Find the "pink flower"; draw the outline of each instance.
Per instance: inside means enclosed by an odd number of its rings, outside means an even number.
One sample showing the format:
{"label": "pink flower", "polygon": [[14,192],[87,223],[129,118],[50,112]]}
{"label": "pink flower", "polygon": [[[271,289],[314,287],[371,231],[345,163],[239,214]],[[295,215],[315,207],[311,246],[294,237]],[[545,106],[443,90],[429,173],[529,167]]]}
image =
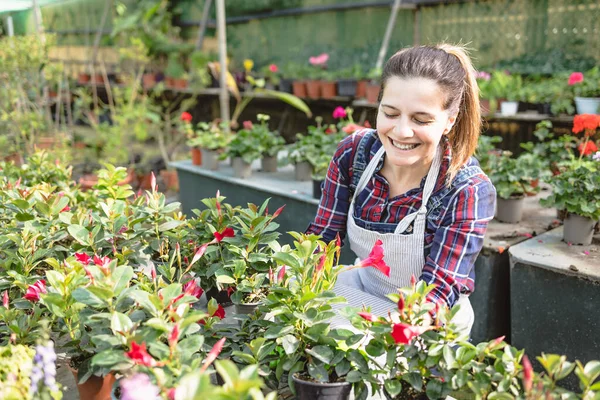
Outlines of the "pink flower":
{"label": "pink flower", "polygon": [[3,300],[2,298],[3,305],[8,311],[9,307],[9,300],[8,291],[5,290],[3,293]]}
{"label": "pink flower", "polygon": [[154,367],[160,365],[156,361],[147,351],[145,342],[140,345],[138,345],[135,341],[131,343],[131,350],[125,353],[126,356],[132,360],[136,364],[150,367]]}
{"label": "pink flower", "polygon": [[226,338],[222,338],[216,343],[210,351],[206,358],[204,363],[200,371],[202,373],[207,369],[210,364],[215,360],[222,350],[225,342]]}
{"label": "pink flower", "polygon": [[272,216],[273,219],[278,217],[281,213],[285,207],[286,206],[284,203],[284,205],[277,209]]}
{"label": "pink flower", "polygon": [[284,281],[286,270],[286,266],[282,266],[279,271],[278,273],[277,280],[278,283],[282,283]]}
{"label": "pink flower", "polygon": [[75,256],[78,261],[82,264],[84,265],[88,265],[91,260],[90,256],[84,253],[75,253]]}
{"label": "pink flower", "polygon": [[491,75],[487,72],[483,71],[479,71],[477,74],[476,78],[479,79],[483,80],[488,81],[491,79]]}
{"label": "pink flower", "polygon": [[333,118],[336,119],[345,118],[347,117],[347,113],[345,109],[343,107],[339,106],[335,108],[333,112]]}
{"label": "pink flower", "polygon": [[202,295],[203,294],[203,290],[197,283],[196,279],[192,279],[184,284],[183,286],[183,290],[185,295],[193,296],[199,299]]}
{"label": "pink flower", "polygon": [[571,86],[584,81],[584,77],[583,73],[579,72],[574,72],[570,74],[568,82],[568,85],[572,85]]}
{"label": "pink flower", "polygon": [[358,315],[364,319],[371,322],[375,321],[376,319],[371,313],[365,312],[358,312]]}
{"label": "pink flower", "polygon": [[316,66],[320,66],[326,64],[329,58],[329,55],[326,53],[322,53],[321,55],[309,58],[309,63],[312,65]]}
{"label": "pink flower", "polygon": [[234,237],[235,234],[233,228],[229,227],[226,227],[221,233],[217,232],[216,232],[213,234],[216,240],[220,243],[223,239],[227,237],[231,238]]}
{"label": "pink flower", "polygon": [[192,120],[192,116],[191,114],[187,112],[183,112],[180,117],[181,120],[187,122],[191,122]]}
{"label": "pink flower", "polygon": [[45,280],[39,280],[33,284],[29,286],[24,297],[25,299],[35,303],[40,300],[40,294],[47,294],[46,284]]}
{"label": "pink flower", "polygon": [[269,66],[269,70],[273,73],[274,73],[278,72],[278,68],[276,64],[270,64]]}
{"label": "pink flower", "polygon": [[99,256],[95,255],[94,256],[93,260],[95,265],[100,267],[104,267],[111,262],[110,258],[107,256],[105,256],[101,258]]}
{"label": "pink flower", "polygon": [[402,313],[404,309],[405,305],[404,295],[400,294],[399,299],[397,304],[399,312]]}
{"label": "pink flower", "polygon": [[179,329],[179,325],[177,324],[175,324],[170,334],[169,333],[168,341],[170,346],[174,346],[179,338],[180,331]]}
{"label": "pink flower", "polygon": [[525,355],[524,355],[522,360],[523,366],[523,384],[525,392],[526,393],[530,392],[532,388],[533,384],[533,369],[531,364],[527,356]]}
{"label": "pink flower", "polygon": [[67,212],[71,210],[69,206],[68,205],[64,207],[61,211],[62,212]]}
{"label": "pink flower", "polygon": [[251,121],[247,120],[248,121],[243,121],[243,128],[246,130],[251,130],[253,127],[253,123]]}
{"label": "pink flower", "polygon": [[366,267],[371,266],[375,268],[385,275],[385,276],[390,277],[390,272],[391,268],[387,265],[383,259],[384,258],[384,254],[382,245],[382,241],[378,239],[372,249],[368,257],[364,260],[360,262],[359,267]]}
{"label": "pink flower", "polygon": [[120,381],[121,394],[120,399],[123,400],[136,400],[159,399],[160,389],[152,383],[148,375],[142,373],[138,373]]}
{"label": "pink flower", "polygon": [[415,326],[403,323],[393,324],[392,332],[391,334],[396,344],[409,344],[412,340],[414,338],[425,332],[428,328],[425,327]]}

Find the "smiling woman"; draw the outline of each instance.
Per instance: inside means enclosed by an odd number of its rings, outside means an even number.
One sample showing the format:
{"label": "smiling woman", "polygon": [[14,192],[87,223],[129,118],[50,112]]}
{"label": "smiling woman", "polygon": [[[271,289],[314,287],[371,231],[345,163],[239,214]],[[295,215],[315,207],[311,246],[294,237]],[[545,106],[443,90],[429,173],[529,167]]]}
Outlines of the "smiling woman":
{"label": "smiling woman", "polygon": [[355,269],[340,275],[335,291],[346,298],[350,305],[371,307],[378,314],[385,315],[396,306],[385,296],[409,285],[413,276],[437,287],[427,296],[429,301],[461,306],[454,321],[462,332],[469,333],[473,322],[473,311],[468,297],[474,288],[474,261],[482,247],[487,224],[493,218],[495,205],[495,189],[473,156],[481,126],[478,90],[471,61],[462,48],[443,44],[403,49],[390,58],[383,69],[376,130],[361,130],[346,138],[340,143],[328,170],[318,212],[307,232],[319,234],[331,241],[339,234],[341,238],[347,237],[351,248],[359,259],[366,259],[375,242],[381,241],[385,255],[384,260],[391,268],[389,278],[373,269]]}

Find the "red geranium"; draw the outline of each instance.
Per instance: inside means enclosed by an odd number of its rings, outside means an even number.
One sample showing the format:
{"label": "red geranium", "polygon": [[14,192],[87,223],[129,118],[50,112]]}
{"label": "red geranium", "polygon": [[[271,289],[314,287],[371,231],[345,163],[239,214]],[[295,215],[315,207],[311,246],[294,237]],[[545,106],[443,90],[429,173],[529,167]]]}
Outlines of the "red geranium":
{"label": "red geranium", "polygon": [[145,342],[139,345],[135,342],[131,342],[131,350],[125,353],[126,356],[132,360],[135,364],[142,365],[150,367],[155,367],[160,365],[147,351]]}
{"label": "red geranium", "polygon": [[180,119],[185,122],[191,122],[192,120],[192,115],[190,113],[186,112],[182,112]]}
{"label": "red geranium", "polygon": [[577,134],[578,133],[585,132],[586,137],[590,137],[595,134],[597,129],[600,128],[600,115],[592,114],[582,114],[574,116],[572,132]]}
{"label": "red geranium", "polygon": [[384,254],[381,240],[377,240],[372,249],[369,255],[366,259],[361,261],[359,265],[361,267],[366,267],[371,266],[377,269],[386,276],[390,278],[390,272],[391,268],[385,263],[384,259]]}
{"label": "red geranium", "polygon": [[584,77],[583,73],[579,72],[574,72],[570,74],[568,82],[568,85],[573,85],[584,81]]}
{"label": "red geranium", "polygon": [[398,344],[409,344],[412,340],[414,338],[420,335],[424,332],[430,328],[415,326],[403,323],[393,324],[392,332],[391,334],[394,340]]}
{"label": "red geranium", "polygon": [[580,153],[584,156],[586,156],[594,153],[599,150],[598,149],[597,145],[592,141],[587,141],[589,142],[579,144],[578,149]]}

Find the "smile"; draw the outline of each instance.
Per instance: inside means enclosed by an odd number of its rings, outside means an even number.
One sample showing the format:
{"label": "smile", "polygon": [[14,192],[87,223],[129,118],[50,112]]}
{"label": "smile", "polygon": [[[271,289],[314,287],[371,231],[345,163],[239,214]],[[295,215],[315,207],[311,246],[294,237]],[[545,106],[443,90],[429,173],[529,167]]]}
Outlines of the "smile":
{"label": "smile", "polygon": [[421,144],[403,144],[396,142],[390,138],[388,136],[388,138],[393,146],[398,149],[401,150],[407,151],[412,150],[419,146]]}

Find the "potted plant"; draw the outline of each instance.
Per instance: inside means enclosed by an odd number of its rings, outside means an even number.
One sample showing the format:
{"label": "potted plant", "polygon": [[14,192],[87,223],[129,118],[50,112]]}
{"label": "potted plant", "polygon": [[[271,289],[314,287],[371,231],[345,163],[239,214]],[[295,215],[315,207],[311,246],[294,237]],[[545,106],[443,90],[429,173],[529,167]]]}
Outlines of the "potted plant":
{"label": "potted plant", "polygon": [[250,121],[246,121],[243,123],[244,129],[250,130],[257,140],[259,145],[262,156],[261,161],[262,166],[261,167],[262,171],[271,173],[277,171],[278,159],[278,153],[284,148],[285,140],[277,133],[279,132],[269,130],[268,123],[270,116],[263,114],[258,114],[257,116],[258,124],[254,124]]}
{"label": "potted plant", "polygon": [[233,163],[234,177],[242,179],[246,179],[251,176],[252,168],[252,162],[261,158],[262,153],[259,139],[253,130],[241,129],[234,136],[230,142],[227,151],[223,154],[230,157]]}
{"label": "potted plant", "polygon": [[291,62],[286,65],[284,73],[284,77],[292,79],[292,91],[293,95],[302,98],[306,98],[307,96],[306,80],[308,73],[309,67]]}
{"label": "potted plant", "polygon": [[375,104],[378,102],[379,93],[380,89],[380,85],[379,81],[381,78],[382,71],[381,68],[373,68],[368,72],[366,77],[368,81],[366,88],[366,99],[368,103]]}
{"label": "potted plant", "polygon": [[275,64],[270,64],[264,66],[261,70],[261,74],[264,78],[266,82],[265,88],[268,89],[274,90],[280,85],[281,79],[281,73],[279,67]]}
{"label": "potted plant", "polygon": [[578,142],[574,136],[570,135],[557,135],[553,128],[552,121],[544,120],[537,124],[533,133],[538,140],[535,144],[532,142],[522,143],[521,147],[527,151],[535,154],[540,158],[546,161],[546,166],[542,169],[550,169],[553,175],[558,175],[560,172],[570,161],[577,148]]}
{"label": "potted plant", "polygon": [[491,91],[496,99],[500,102],[500,113],[504,116],[508,116],[515,115],[518,110],[518,104],[522,97],[522,79],[520,75],[515,74],[511,74],[507,71],[499,71],[497,70],[492,72],[491,83],[490,81]]}
{"label": "potted plant", "polygon": [[329,59],[329,55],[327,53],[323,53],[318,56],[311,56],[309,59],[309,64],[312,66],[306,71],[308,72],[306,84],[307,96],[312,99],[319,99],[321,96],[321,78],[323,77],[323,73],[327,67],[327,63]]}
{"label": "potted plant", "polygon": [[[476,78],[479,89],[480,98],[480,102],[481,112],[483,116],[489,113],[493,113],[496,111],[496,107],[492,108],[491,105],[492,105],[490,101],[492,97],[490,92],[490,88],[491,74],[487,72],[483,71],[478,71]],[[496,104],[493,105],[496,106]]]}
{"label": "potted plant", "polygon": [[361,66],[357,62],[354,66],[342,69],[337,71],[336,75],[338,79],[338,92],[339,96],[357,97],[357,88],[358,80],[362,74]]}
{"label": "potted plant", "polygon": [[600,114],[600,68],[595,67],[584,74],[580,72],[573,72],[569,77],[568,84],[572,90],[578,114]]}
{"label": "potted plant", "polygon": [[321,74],[321,98],[326,99],[333,99],[337,94],[337,88],[336,73],[328,70],[323,70]]}
{"label": "potted plant", "polygon": [[529,164],[527,157],[523,156],[514,159],[511,152],[507,151],[503,151],[500,155],[493,157],[492,162],[493,167],[491,172],[490,177],[497,191],[497,201],[496,220],[508,223],[517,223],[522,219],[525,194],[537,190],[531,186],[534,179],[532,175],[532,170],[528,168]]}
{"label": "potted plant", "polygon": [[502,137],[498,136],[487,136],[483,134],[479,136],[478,143],[475,153],[475,157],[478,161],[483,172],[489,175],[493,172],[495,157],[497,157],[501,150],[496,148],[495,144],[502,142]]}
{"label": "potted plant", "polygon": [[220,123],[216,120],[210,123],[201,122],[196,125],[196,129],[191,132],[187,142],[188,146],[202,148],[202,162],[205,167],[211,170],[217,170],[220,156],[226,149],[231,141],[232,135],[227,132],[225,123]]}
{"label": "potted plant", "polygon": [[169,54],[167,66],[165,70],[166,79],[166,84],[167,88],[174,89],[187,89],[188,83],[186,76],[186,71],[183,64],[181,60],[181,55],[177,52],[173,52]]}

